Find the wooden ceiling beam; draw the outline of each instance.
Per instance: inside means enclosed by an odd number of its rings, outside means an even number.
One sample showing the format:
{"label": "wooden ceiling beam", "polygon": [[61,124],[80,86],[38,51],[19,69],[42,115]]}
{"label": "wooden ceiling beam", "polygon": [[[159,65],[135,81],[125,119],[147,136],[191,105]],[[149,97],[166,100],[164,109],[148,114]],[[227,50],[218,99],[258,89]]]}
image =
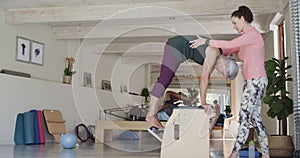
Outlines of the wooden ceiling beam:
{"label": "wooden ceiling beam", "polygon": [[6,11],[6,22],[9,24],[40,23],[64,22],[81,21],[100,21],[108,18],[119,19],[149,18],[156,17],[171,17],[181,15],[195,15],[199,16],[222,15],[230,15],[233,10],[236,10],[239,5],[246,5],[250,7],[254,13],[260,14],[263,13],[272,13],[281,12],[286,0],[263,0],[265,1],[257,0],[240,0],[238,4],[236,0],[217,0],[185,1],[173,1],[153,2],[149,0],[148,2],[140,3],[129,3],[111,4],[101,5],[79,6],[44,7],[38,8],[30,8],[8,9]]}
{"label": "wooden ceiling beam", "polygon": [[[82,53],[103,54],[101,53],[110,54],[122,54],[125,56],[149,56],[147,55],[161,56],[163,55],[164,47],[168,37],[166,36],[163,36],[159,37],[151,37],[147,38],[143,37],[127,37],[117,38],[113,40],[109,41],[104,41],[101,39],[90,39],[82,40],[81,44],[78,51],[82,52]],[[229,35],[226,35],[226,39],[227,38],[231,39],[237,36],[233,34]],[[221,39],[221,35],[212,35],[212,37],[217,39]]]}
{"label": "wooden ceiling beam", "polygon": [[[212,17],[208,19],[201,17],[173,17],[170,21],[170,18],[151,18],[147,19],[119,20],[113,20],[103,21],[98,24],[93,24],[93,26],[72,26],[68,27],[64,26],[53,26],[52,29],[53,39],[77,39],[100,38],[130,37],[137,37],[144,36],[142,37],[159,36],[189,35],[201,34],[205,35],[218,34],[236,34],[237,32],[232,27],[231,20],[227,17],[220,16],[218,17]],[[262,33],[269,32],[269,24],[274,16],[274,14],[261,14],[259,15],[255,15],[255,20],[252,24]]]}

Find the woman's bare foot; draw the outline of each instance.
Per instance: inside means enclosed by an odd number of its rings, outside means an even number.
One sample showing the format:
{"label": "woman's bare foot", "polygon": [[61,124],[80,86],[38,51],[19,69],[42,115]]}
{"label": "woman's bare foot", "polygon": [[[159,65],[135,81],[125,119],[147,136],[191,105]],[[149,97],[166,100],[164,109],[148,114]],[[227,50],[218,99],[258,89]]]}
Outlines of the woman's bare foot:
{"label": "woman's bare foot", "polygon": [[149,116],[146,116],[146,121],[151,124],[151,125],[160,129],[164,128],[162,124],[160,122],[157,116],[157,114]]}
{"label": "woman's bare foot", "polygon": [[262,154],[262,158],[270,158],[270,155],[268,154]]}

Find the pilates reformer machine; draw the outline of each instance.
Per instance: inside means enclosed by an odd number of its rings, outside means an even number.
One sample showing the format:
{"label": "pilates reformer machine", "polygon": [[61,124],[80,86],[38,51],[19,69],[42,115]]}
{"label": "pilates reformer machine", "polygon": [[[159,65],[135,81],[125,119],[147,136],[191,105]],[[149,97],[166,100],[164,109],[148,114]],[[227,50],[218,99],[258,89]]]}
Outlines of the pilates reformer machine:
{"label": "pilates reformer machine", "polygon": [[145,121],[145,117],[148,111],[149,110],[142,105],[134,105],[136,106],[130,105],[125,106],[127,107],[119,107],[115,108],[105,109],[104,112],[107,115],[109,115],[126,120],[127,121]]}

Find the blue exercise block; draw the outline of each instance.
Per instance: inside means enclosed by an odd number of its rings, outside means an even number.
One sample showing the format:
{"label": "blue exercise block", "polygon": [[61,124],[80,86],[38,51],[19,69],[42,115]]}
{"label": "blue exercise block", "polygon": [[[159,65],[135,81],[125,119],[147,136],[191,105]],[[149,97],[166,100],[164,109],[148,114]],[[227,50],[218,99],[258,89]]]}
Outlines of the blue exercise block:
{"label": "blue exercise block", "polygon": [[[241,149],[239,152],[239,154],[240,158],[248,158],[249,154],[248,153],[248,148],[243,148],[245,149]],[[260,158],[261,154],[261,153],[256,150],[255,151],[255,158]]]}

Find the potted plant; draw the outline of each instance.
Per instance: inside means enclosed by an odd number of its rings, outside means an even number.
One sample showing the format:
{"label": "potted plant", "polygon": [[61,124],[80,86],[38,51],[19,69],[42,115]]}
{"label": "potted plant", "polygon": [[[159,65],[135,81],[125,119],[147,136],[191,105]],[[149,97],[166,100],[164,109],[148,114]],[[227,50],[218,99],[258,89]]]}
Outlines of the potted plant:
{"label": "potted plant", "polygon": [[268,84],[266,88],[265,95],[263,99],[264,103],[269,104],[269,110],[267,111],[267,115],[272,118],[276,118],[278,121],[279,134],[275,135],[271,135],[269,138],[270,155],[276,157],[283,157],[287,156],[288,157],[292,156],[294,149],[293,141],[291,137],[287,135],[287,117],[293,113],[293,100],[288,96],[289,92],[287,90],[287,82],[292,81],[292,77],[287,72],[291,67],[291,65],[287,65],[287,61],[288,57],[284,57],[283,59],[278,59],[272,58],[271,60],[265,61],[265,67],[267,75],[268,80]]}
{"label": "potted plant", "polygon": [[148,104],[149,103],[149,99],[150,93],[148,89],[149,88],[143,88],[141,92],[141,96],[144,96],[145,100],[144,98],[145,104]]}
{"label": "potted plant", "polygon": [[224,112],[225,110],[225,114],[227,118],[232,117],[231,110],[231,106],[230,105],[226,105],[225,108]]}
{"label": "potted plant", "polygon": [[66,57],[65,62],[66,60],[66,68],[64,70],[64,76],[63,81],[64,83],[68,83],[68,85],[71,81],[71,79],[72,75],[76,73],[76,71],[71,70],[73,69],[73,65],[75,61],[76,60],[72,57]]}
{"label": "potted plant", "polygon": [[[199,94],[199,90],[198,90],[195,88],[187,88],[188,93],[188,97],[190,98],[195,96]],[[193,104],[193,106],[197,106],[197,105],[200,101],[199,102],[199,98],[196,98],[196,100]]]}

